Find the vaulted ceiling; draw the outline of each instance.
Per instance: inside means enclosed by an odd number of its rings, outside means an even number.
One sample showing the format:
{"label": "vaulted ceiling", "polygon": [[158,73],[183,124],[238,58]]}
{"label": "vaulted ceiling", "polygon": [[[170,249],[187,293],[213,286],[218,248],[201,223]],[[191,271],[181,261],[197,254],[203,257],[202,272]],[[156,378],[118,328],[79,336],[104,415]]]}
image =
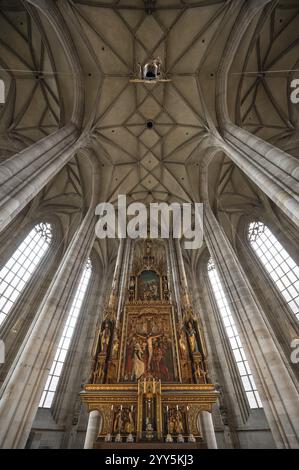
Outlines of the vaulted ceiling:
{"label": "vaulted ceiling", "polygon": [[[130,0],[58,0],[57,4],[68,28],[81,65],[85,88],[85,111],[83,128],[89,144],[93,149],[103,172],[108,168],[110,181],[107,199],[115,201],[118,194],[127,194],[131,200],[144,202],[199,200],[200,162],[206,151],[207,138],[218,126],[215,108],[215,86],[218,67],[227,40],[240,8],[240,0],[160,0],[156,1]],[[9,91],[0,122],[0,139],[1,159],[7,158],[17,150],[50,133],[69,119],[73,98],[71,93],[73,77],[67,60],[47,19],[28,2],[0,0],[0,55],[1,77],[5,78]],[[289,81],[298,74],[299,4],[294,0],[271,1],[247,29],[230,71],[228,101],[231,118],[238,124],[294,154],[298,156],[298,109],[289,103]],[[209,174],[211,199],[216,208],[230,217],[262,204],[260,192],[225,155],[218,153],[211,166]],[[42,203],[67,214],[82,210],[89,177],[84,156],[78,154],[77,158],[50,183],[41,196]],[[154,56],[161,56],[164,70],[172,82],[152,85],[129,83],[138,62],[144,63]],[[153,127],[146,126],[150,120]]]}

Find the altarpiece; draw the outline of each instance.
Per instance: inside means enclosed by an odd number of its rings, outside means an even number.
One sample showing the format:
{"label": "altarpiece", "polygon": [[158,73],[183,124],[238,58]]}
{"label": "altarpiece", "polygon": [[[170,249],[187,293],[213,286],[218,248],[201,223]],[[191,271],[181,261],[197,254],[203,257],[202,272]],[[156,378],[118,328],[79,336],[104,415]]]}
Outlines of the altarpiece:
{"label": "altarpiece", "polygon": [[190,445],[203,446],[199,416],[200,410],[211,411],[213,405],[217,400],[218,394],[209,379],[206,348],[201,326],[185,293],[181,291],[181,315],[179,316],[173,297],[173,279],[167,261],[166,245],[162,242],[147,239],[135,242],[131,265],[127,277],[127,285],[123,307],[117,319],[116,306],[118,300],[113,289],[110,296],[104,319],[97,332],[94,344],[93,357],[93,368],[89,383],[85,385],[81,395],[83,402],[87,404],[89,411],[97,409],[101,413],[102,423],[95,447],[112,445],[120,447],[122,443],[142,443],[146,445],[164,442],[170,444],[186,442]]}

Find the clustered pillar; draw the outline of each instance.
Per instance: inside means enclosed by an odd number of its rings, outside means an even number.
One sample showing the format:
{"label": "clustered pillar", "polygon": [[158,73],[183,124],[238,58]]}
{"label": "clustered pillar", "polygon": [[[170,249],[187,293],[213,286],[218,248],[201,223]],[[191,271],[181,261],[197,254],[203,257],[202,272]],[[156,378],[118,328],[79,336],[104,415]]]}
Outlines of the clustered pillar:
{"label": "clustered pillar", "polygon": [[266,415],[275,440],[278,447],[295,448],[299,447],[299,396],[297,387],[278,348],[264,316],[263,311],[254,295],[253,291],[230,243],[207,202],[204,207],[204,230],[206,243],[217,269],[239,333],[256,383],[260,393]]}
{"label": "clustered pillar", "polygon": [[95,236],[95,217],[94,212],[95,208],[91,206],[76,233],[60,265],[41,305],[37,312],[36,317],[4,382],[0,392],[0,419],[1,423],[0,432],[0,448],[21,448],[25,446],[39,403],[41,395],[54,359],[55,354],[67,317],[70,303],[75,293],[83,269],[93,244]]}

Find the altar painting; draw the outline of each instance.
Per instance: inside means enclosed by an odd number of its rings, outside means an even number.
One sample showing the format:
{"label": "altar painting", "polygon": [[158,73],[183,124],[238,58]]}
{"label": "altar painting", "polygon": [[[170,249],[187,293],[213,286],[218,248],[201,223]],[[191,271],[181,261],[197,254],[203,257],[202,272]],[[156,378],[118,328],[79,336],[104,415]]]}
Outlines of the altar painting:
{"label": "altar painting", "polygon": [[138,277],[138,299],[143,301],[160,300],[160,277],[155,271],[151,270],[145,270],[147,271],[142,271]]}
{"label": "altar painting", "polygon": [[173,345],[169,315],[155,315],[144,314],[140,315],[129,315],[127,331],[128,331],[125,352],[125,360],[124,381],[134,382],[143,377],[154,377],[163,381],[168,382],[174,381],[174,368]]}

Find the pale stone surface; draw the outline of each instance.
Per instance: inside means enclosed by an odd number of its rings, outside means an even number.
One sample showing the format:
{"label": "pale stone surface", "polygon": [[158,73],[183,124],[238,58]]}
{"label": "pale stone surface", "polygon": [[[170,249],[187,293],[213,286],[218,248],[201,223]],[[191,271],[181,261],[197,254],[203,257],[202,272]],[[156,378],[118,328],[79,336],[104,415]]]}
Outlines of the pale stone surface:
{"label": "pale stone surface", "polygon": [[208,449],[217,449],[217,444],[214,427],[211,413],[207,411],[201,411],[200,414],[200,419],[201,421],[204,438],[205,438],[207,443]]}
{"label": "pale stone surface", "polygon": [[85,440],[84,445],[84,449],[92,449],[93,447],[94,441],[95,441],[99,431],[100,421],[100,414],[98,410],[94,410],[89,413],[88,425],[87,427]]}
{"label": "pale stone surface", "polygon": [[[267,418],[275,440],[278,447],[299,448],[299,425],[298,390],[281,354],[277,347],[265,320],[262,309],[253,293],[245,274],[237,259],[235,254],[221,227],[217,221],[208,203],[206,203],[204,213],[205,238],[207,246],[216,266],[230,305],[240,337],[241,337],[244,348],[248,352],[247,356],[254,379],[259,389]],[[282,401],[280,396],[284,397]]]}

